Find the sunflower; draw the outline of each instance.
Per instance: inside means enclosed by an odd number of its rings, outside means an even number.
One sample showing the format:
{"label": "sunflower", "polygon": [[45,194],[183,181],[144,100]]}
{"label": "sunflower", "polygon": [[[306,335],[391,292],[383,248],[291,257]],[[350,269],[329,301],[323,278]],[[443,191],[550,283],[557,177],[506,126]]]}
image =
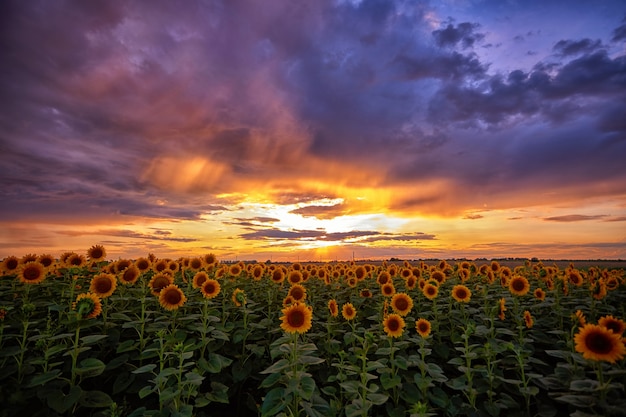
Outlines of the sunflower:
{"label": "sunflower", "polygon": [[527,328],[529,328],[529,329],[533,327],[534,321],[530,311],[526,310],[525,310],[523,314],[524,321]]}
{"label": "sunflower", "polygon": [[234,277],[238,277],[241,274],[242,270],[241,265],[237,263],[233,264],[229,267],[229,274]]}
{"label": "sunflower", "polygon": [[526,295],[530,291],[530,286],[529,282],[527,278],[521,275],[516,275],[509,280],[508,285],[509,290],[513,295],[522,296]]}
{"label": "sunflower", "polygon": [[161,290],[169,285],[174,283],[174,278],[170,275],[162,272],[154,275],[149,282],[149,287],[152,294],[158,297]]}
{"label": "sunflower", "polygon": [[356,317],[357,313],[357,312],[352,303],[347,303],[342,306],[342,315],[345,320],[352,320]]}
{"label": "sunflower", "polygon": [[412,274],[412,269],[408,268],[409,267],[405,267],[400,270],[400,277],[405,280],[409,278]]}
{"label": "sunflower", "polygon": [[78,295],[75,302],[73,303],[72,308],[77,311],[79,316],[85,319],[94,318],[101,314],[102,310],[102,306],[100,298],[96,295],[92,293],[84,293]]}
{"label": "sunflower", "polygon": [[296,302],[292,296],[288,295],[283,299],[282,306],[285,307],[286,307],[296,303]]}
{"label": "sunflower", "polygon": [[177,261],[173,260],[169,262],[168,262],[166,270],[172,273],[174,273],[178,271],[180,267],[179,263]]}
{"label": "sunflower", "polygon": [[119,279],[121,283],[127,285],[131,285],[135,283],[138,279],[141,273],[138,267],[134,264],[128,267],[120,274]]}
{"label": "sunflower", "polygon": [[192,287],[195,288],[200,288],[209,278],[207,273],[203,271],[200,271],[195,274],[192,280]]}
{"label": "sunflower", "polygon": [[541,301],[545,300],[546,295],[545,291],[541,288],[536,288],[533,293],[534,297],[539,300]]}
{"label": "sunflower", "polygon": [[262,265],[258,264],[252,268],[252,277],[255,281],[259,281],[263,276],[264,272],[264,268]]}
{"label": "sunflower", "polygon": [[505,318],[505,311],[507,311],[507,309],[505,305],[506,301],[506,299],[504,298],[500,298],[499,303],[499,316],[500,320],[504,320]]}
{"label": "sunflower", "polygon": [[604,316],[598,320],[598,325],[605,327],[610,330],[614,333],[621,336],[626,329],[626,322],[620,319],[616,318],[611,315],[607,315],[609,316]]}
{"label": "sunflower", "polygon": [[290,288],[287,296],[291,296],[296,302],[302,302],[306,299],[307,295],[307,293],[305,287],[299,284],[293,284]]}
{"label": "sunflower", "polygon": [[103,245],[92,245],[87,251],[87,258],[91,261],[97,262],[104,261],[106,257],[106,251]]}
{"label": "sunflower", "polygon": [[383,271],[379,273],[379,274],[376,281],[381,286],[390,282],[391,280],[391,276],[388,271]]}
{"label": "sunflower", "polygon": [[390,338],[391,337],[396,338],[402,336],[405,325],[405,321],[400,315],[396,314],[388,314],[383,321],[383,326],[384,330]]}
{"label": "sunflower", "polygon": [[157,262],[153,262],[153,269],[157,274],[166,270],[168,266],[168,260],[166,259],[159,259],[155,261]]}
{"label": "sunflower", "polygon": [[86,259],[83,255],[79,255],[79,254],[74,253],[67,259],[66,263],[68,267],[81,267],[85,265],[86,263]]}
{"label": "sunflower", "polygon": [[390,297],[394,295],[396,291],[394,285],[390,282],[387,283],[381,286],[381,291],[384,296]]}
{"label": "sunflower", "polygon": [[470,301],[471,295],[471,291],[464,285],[458,284],[460,285],[455,285],[452,290],[452,296],[456,301],[460,302],[467,303]]}
{"label": "sunflower", "polygon": [[45,270],[44,266],[40,263],[35,261],[30,261],[20,266],[18,271],[18,275],[19,281],[25,284],[38,284],[42,282],[46,277]]}
{"label": "sunflower", "polygon": [[15,256],[8,256],[3,260],[2,265],[2,270],[7,274],[11,274],[16,273],[18,272],[18,268],[20,264],[19,258]]}
{"label": "sunflower", "polygon": [[603,326],[592,324],[587,324],[580,328],[574,338],[576,351],[582,354],[585,359],[597,361],[605,361],[610,363],[614,363],[618,360],[622,359],[626,353],[626,347],[623,342],[621,336]]}
{"label": "sunflower", "polygon": [[425,284],[422,290],[424,296],[430,300],[434,300],[437,297],[438,293],[438,287],[429,283],[425,283]]}
{"label": "sunflower", "polygon": [[580,327],[582,327],[586,325],[586,319],[584,313],[579,309],[572,315],[572,319],[578,321]]}
{"label": "sunflower", "polygon": [[335,299],[332,299],[328,301],[328,308],[331,316],[333,317],[337,317],[338,315],[338,307],[337,303]]}
{"label": "sunflower", "polygon": [[458,270],[457,274],[461,282],[465,282],[470,278],[471,274],[470,270],[468,269],[464,269],[464,268]]}
{"label": "sunflower", "polygon": [[424,338],[428,337],[431,331],[431,324],[427,319],[421,318],[416,321],[415,326],[416,329],[420,336]]}
{"label": "sunflower", "polygon": [[591,289],[592,294],[593,298],[597,300],[601,300],[607,295],[607,291],[606,282],[604,278],[601,278],[593,284],[590,289]]}
{"label": "sunflower", "polygon": [[113,264],[115,273],[119,273],[123,272],[126,268],[130,267],[133,263],[131,260],[127,259],[120,259]]}
{"label": "sunflower", "polygon": [[271,279],[272,281],[278,284],[283,282],[285,278],[284,272],[283,272],[282,268],[277,268],[272,272]]}
{"label": "sunflower", "polygon": [[495,273],[498,273],[500,270],[500,264],[496,261],[492,261],[490,265],[490,269]]}
{"label": "sunflower", "polygon": [[280,326],[286,333],[305,333],[312,327],[312,309],[303,303],[295,303],[281,310],[284,315],[279,318],[283,321]]}
{"label": "sunflower", "polygon": [[439,284],[443,283],[446,279],[446,276],[444,272],[438,270],[431,273],[430,278],[436,280]]}
{"label": "sunflower", "polygon": [[576,269],[572,268],[568,268],[566,271],[566,278],[569,282],[570,283],[576,286],[580,286],[583,284],[584,280],[582,275],[580,271]]}
{"label": "sunflower", "polygon": [[410,312],[413,307],[413,300],[408,294],[404,293],[395,293],[391,299],[391,306],[394,311],[401,316],[406,316]]}
{"label": "sunflower", "polygon": [[206,267],[210,267],[214,266],[217,262],[217,259],[215,255],[211,253],[210,253],[203,256],[202,259],[203,262]]}
{"label": "sunflower", "polygon": [[367,276],[367,271],[365,267],[366,266],[361,265],[359,266],[357,266],[354,270],[354,274],[357,280],[360,281],[364,280]]}
{"label": "sunflower", "polygon": [[52,255],[48,254],[43,254],[38,257],[37,260],[40,263],[45,267],[43,268],[48,268],[52,266],[55,262],[55,258]]}
{"label": "sunflower", "polygon": [[204,298],[211,299],[216,297],[220,293],[221,287],[218,281],[214,279],[206,279],[199,288]]}
{"label": "sunflower", "polygon": [[231,297],[232,302],[238,307],[240,307],[245,304],[247,303],[244,290],[240,289],[241,288],[236,288],[233,292],[232,296]]}
{"label": "sunflower", "polygon": [[191,258],[188,265],[191,270],[192,268],[195,272],[196,271],[201,268],[202,268],[202,259],[201,259],[197,257],[195,258]]}
{"label": "sunflower", "polygon": [[115,276],[111,274],[107,273],[101,273],[96,275],[91,279],[89,291],[94,294],[100,298],[106,298],[112,295],[115,290],[117,286],[117,281]]}
{"label": "sunflower", "polygon": [[184,305],[187,299],[182,290],[178,286],[174,284],[170,284],[161,290],[159,294],[159,302],[163,308],[170,311],[175,310]]}
{"label": "sunflower", "polygon": [[405,286],[407,290],[413,290],[417,284],[418,280],[418,278],[414,275],[412,275],[406,279],[405,282]]}
{"label": "sunflower", "polygon": [[365,288],[360,291],[360,296],[363,298],[372,298],[373,295],[372,294],[370,290],[366,288]]}

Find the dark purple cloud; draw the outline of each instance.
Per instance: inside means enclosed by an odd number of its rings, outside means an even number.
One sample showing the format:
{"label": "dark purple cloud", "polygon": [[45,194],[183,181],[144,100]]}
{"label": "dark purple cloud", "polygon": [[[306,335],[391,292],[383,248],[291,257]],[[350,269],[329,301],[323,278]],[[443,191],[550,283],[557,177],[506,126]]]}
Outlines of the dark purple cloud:
{"label": "dark purple cloud", "polygon": [[582,221],[595,220],[602,219],[606,217],[606,215],[589,215],[571,214],[573,215],[568,215],[556,216],[544,218],[545,221],[564,222],[575,222]]}
{"label": "dark purple cloud", "polygon": [[475,31],[481,26],[476,23],[464,22],[459,24],[455,27],[453,23],[449,23],[444,29],[439,29],[432,32],[435,41],[438,46],[447,47],[453,47],[459,44],[465,49],[474,46],[474,44],[484,39],[485,35]]}
{"label": "dark purple cloud", "polygon": [[559,55],[564,56],[577,55],[583,53],[590,53],[602,47],[602,42],[598,39],[594,40],[587,38],[575,41],[573,40],[561,40],[555,44],[553,50]]}

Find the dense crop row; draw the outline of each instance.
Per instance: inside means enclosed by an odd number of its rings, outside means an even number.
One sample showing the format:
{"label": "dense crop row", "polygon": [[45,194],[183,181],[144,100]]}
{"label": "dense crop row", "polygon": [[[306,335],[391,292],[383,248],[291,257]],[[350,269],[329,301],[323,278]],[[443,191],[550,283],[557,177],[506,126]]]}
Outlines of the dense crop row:
{"label": "dense crop row", "polygon": [[85,256],[68,252],[57,259],[45,256],[6,257],[0,267],[0,415],[199,416],[228,415],[398,416],[455,415],[499,416],[624,415],[626,377],[624,340],[626,301],[624,269],[564,267],[527,262],[511,268],[494,261],[481,264],[469,262],[296,263],[292,264],[220,263],[213,255],[172,260],[153,257],[107,261],[104,248],[93,246]]}

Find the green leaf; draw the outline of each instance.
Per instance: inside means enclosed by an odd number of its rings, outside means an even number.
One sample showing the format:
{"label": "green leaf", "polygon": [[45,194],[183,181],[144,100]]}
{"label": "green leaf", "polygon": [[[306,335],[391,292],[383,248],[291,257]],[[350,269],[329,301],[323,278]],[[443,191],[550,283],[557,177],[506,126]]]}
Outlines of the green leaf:
{"label": "green leaf", "polygon": [[74,386],[70,388],[70,392],[66,395],[60,390],[53,390],[48,393],[47,398],[47,402],[48,406],[58,413],[63,414],[75,405],[78,401],[82,393],[82,389],[78,386]]}
{"label": "green leaf", "polygon": [[138,393],[139,398],[142,399],[151,394],[154,390],[154,388],[150,386],[145,386],[141,388]]}
{"label": "green leaf", "polygon": [[284,397],[284,388],[280,387],[277,387],[268,392],[264,399],[261,407],[261,411],[262,415],[267,416],[275,415],[280,411],[284,409],[289,399]]}
{"label": "green leaf", "polygon": [[109,395],[101,391],[84,391],[81,396],[79,402],[83,406],[89,408],[99,408],[108,407],[114,402]]}
{"label": "green leaf", "polygon": [[84,378],[94,377],[99,375],[103,373],[106,367],[106,366],[101,360],[94,358],[87,358],[80,361],[80,366],[75,370],[76,374]]}
{"label": "green leaf", "polygon": [[156,368],[156,364],[148,364],[132,371],[133,374],[138,374],[150,372]]}
{"label": "green leaf", "polygon": [[394,358],[393,363],[397,368],[404,370],[408,370],[408,363],[406,358],[402,356],[397,356],[399,357]]}
{"label": "green leaf", "polygon": [[209,401],[228,404],[229,403],[228,392],[229,387],[219,382],[213,381],[211,384],[212,391],[205,394],[205,396]]}
{"label": "green leaf", "polygon": [[121,353],[133,350],[135,350],[138,345],[138,343],[134,340],[132,338],[121,343],[117,346],[116,353]]}
{"label": "green leaf", "polygon": [[313,378],[309,377],[304,377],[300,379],[300,385],[298,390],[298,394],[303,398],[307,400],[310,400],[316,388],[316,384]]}
{"label": "green leaf", "polygon": [[271,387],[277,383],[282,377],[283,375],[280,373],[274,373],[269,375],[261,382],[261,383],[259,387],[262,388],[267,388]]}
{"label": "green leaf", "polygon": [[370,393],[366,396],[367,400],[376,405],[380,405],[384,404],[388,401],[389,397],[389,395],[382,393]]}
{"label": "green leaf", "polygon": [[398,375],[393,375],[393,377],[391,373],[385,373],[380,376],[380,380],[381,384],[385,390],[388,390],[395,387],[401,386],[401,377]]}
{"label": "green leaf", "polygon": [[221,372],[224,368],[228,367],[234,360],[225,357],[217,353],[211,353],[206,361],[203,357],[198,361],[198,365],[208,372],[213,373],[217,373]]}
{"label": "green leaf", "polygon": [[557,397],[556,398],[557,401],[564,402],[569,404],[577,408],[588,408],[597,402],[593,396],[580,395],[576,395],[565,395]]}
{"label": "green leaf", "polygon": [[585,379],[583,380],[576,380],[571,382],[570,386],[570,390],[575,391],[590,392],[596,390],[599,386],[599,382],[594,380]]}
{"label": "green leaf", "polygon": [[346,381],[340,383],[341,388],[343,388],[346,393],[351,394],[357,394],[359,393],[360,383],[356,381]]}
{"label": "green leaf", "polygon": [[81,337],[80,339],[83,345],[88,345],[96,343],[104,339],[108,338],[108,335],[89,335],[87,336]]}
{"label": "green leaf", "polygon": [[45,373],[34,376],[26,386],[28,388],[36,387],[36,386],[45,384],[45,383],[55,379],[62,373],[59,369],[51,371]]}
{"label": "green leaf", "polygon": [[281,372],[286,369],[290,368],[291,364],[288,360],[283,358],[276,362],[266,369],[260,372],[260,374],[266,374],[277,373]]}

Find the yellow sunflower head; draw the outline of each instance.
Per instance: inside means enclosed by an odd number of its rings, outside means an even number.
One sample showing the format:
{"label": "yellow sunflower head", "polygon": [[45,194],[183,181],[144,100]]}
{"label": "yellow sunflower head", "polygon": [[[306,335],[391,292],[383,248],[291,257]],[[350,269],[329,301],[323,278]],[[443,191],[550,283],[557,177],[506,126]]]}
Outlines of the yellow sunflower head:
{"label": "yellow sunflower head", "polygon": [[312,309],[303,303],[297,303],[297,302],[286,307],[281,310],[284,315],[279,318],[282,320],[281,327],[286,333],[306,333],[312,326]]}
{"label": "yellow sunflower head", "polygon": [[154,275],[149,282],[149,287],[152,294],[158,297],[161,290],[169,285],[174,283],[174,278],[170,275],[162,272]]}
{"label": "yellow sunflower head", "polygon": [[205,271],[200,271],[195,274],[192,280],[192,287],[195,288],[200,288],[203,284],[203,283],[209,279],[208,275]]}
{"label": "yellow sunflower head", "polygon": [[46,278],[46,274],[44,266],[40,263],[36,261],[32,261],[22,264],[19,268],[18,277],[19,281],[25,284],[38,284],[42,282]]}
{"label": "yellow sunflower head", "polygon": [[92,245],[87,251],[87,258],[91,261],[97,262],[104,261],[106,257],[106,251],[103,245]]}
{"label": "yellow sunflower head", "polygon": [[404,293],[395,293],[391,299],[391,306],[394,312],[402,316],[406,316],[410,312],[413,307],[413,300],[408,294]]}
{"label": "yellow sunflower head", "polygon": [[187,299],[184,293],[178,286],[174,284],[170,284],[161,290],[159,294],[159,302],[163,308],[170,311],[175,310],[179,308],[184,305]]}
{"label": "yellow sunflower head", "polygon": [[8,256],[3,260],[2,265],[2,270],[3,270],[5,274],[15,274],[18,270],[18,268],[20,264],[20,259],[15,256]]}
{"label": "yellow sunflower head", "polygon": [[342,306],[342,315],[345,320],[352,320],[356,317],[357,313],[356,309],[355,308],[352,303],[347,303]]}
{"label": "yellow sunflower head", "polygon": [[377,279],[377,283],[382,286],[390,282],[391,282],[391,276],[389,272],[387,271],[381,271],[378,275]]}
{"label": "yellow sunflower head", "polygon": [[45,268],[49,268],[55,263],[55,259],[52,255],[48,254],[41,254],[37,259],[38,262],[42,264]]}
{"label": "yellow sunflower head", "polygon": [[199,288],[204,298],[211,299],[216,297],[220,293],[221,289],[220,283],[214,279],[206,279]]}
{"label": "yellow sunflower head", "polygon": [[429,283],[425,283],[425,284],[422,290],[424,296],[430,300],[434,300],[438,295],[438,287]]}
{"label": "yellow sunflower head", "polygon": [[464,303],[468,303],[470,301],[471,297],[471,291],[465,285],[459,284],[460,285],[455,285],[452,290],[452,297],[458,302]]}
{"label": "yellow sunflower head", "polygon": [[397,338],[402,336],[405,325],[405,321],[400,315],[392,313],[386,316],[383,321],[383,326],[384,330],[389,337]]}
{"label": "yellow sunflower head", "polygon": [[373,296],[371,292],[368,288],[365,288],[361,290],[360,293],[359,293],[362,298],[372,298],[372,296]]}
{"label": "yellow sunflower head", "polygon": [[236,288],[233,293],[231,299],[234,304],[238,307],[240,307],[243,305],[247,303],[247,302],[244,290],[240,289],[241,288]]}
{"label": "yellow sunflower head", "polygon": [[307,293],[305,287],[299,284],[293,284],[290,288],[288,294],[290,296],[297,302],[301,302],[305,300],[307,296]]}
{"label": "yellow sunflower head", "polygon": [[621,336],[626,330],[626,322],[611,315],[601,317],[598,321],[598,325],[605,327],[612,331],[616,334]]}
{"label": "yellow sunflower head", "polygon": [[523,317],[526,327],[529,328],[529,329],[533,327],[534,321],[530,312],[531,311],[525,310],[523,314]]}
{"label": "yellow sunflower head", "polygon": [[527,278],[521,275],[516,275],[511,278],[508,282],[508,287],[511,294],[518,296],[523,296],[527,294],[530,290],[530,284]]}
{"label": "yellow sunflower head", "polygon": [[580,328],[574,339],[576,351],[582,354],[585,359],[596,361],[604,361],[612,363],[622,359],[626,353],[626,347],[623,342],[621,336],[603,326],[592,324],[587,324]]}
{"label": "yellow sunflower head", "polygon": [[215,266],[213,265],[217,264],[217,258],[214,254],[210,253],[205,255],[202,257],[202,260],[205,266],[209,268]]}
{"label": "yellow sunflower head", "polygon": [[100,298],[106,298],[112,295],[115,290],[117,285],[117,281],[114,275],[106,273],[100,273],[92,278],[89,291],[94,294]]}
{"label": "yellow sunflower head", "polygon": [[271,280],[276,283],[279,284],[283,282],[285,278],[284,272],[283,272],[282,268],[277,268],[272,271]]}
{"label": "yellow sunflower head", "polygon": [[427,319],[421,318],[416,321],[415,326],[416,329],[418,333],[421,337],[426,338],[430,335],[431,331],[431,324]]}
{"label": "yellow sunflower head", "polygon": [[541,288],[540,289],[539,287],[534,290],[533,294],[536,299],[541,301],[545,300],[546,295],[545,291]]}
{"label": "yellow sunflower head", "polygon": [[381,288],[381,292],[384,296],[389,297],[393,296],[396,292],[394,285],[390,282],[386,282],[388,283],[382,285]]}

